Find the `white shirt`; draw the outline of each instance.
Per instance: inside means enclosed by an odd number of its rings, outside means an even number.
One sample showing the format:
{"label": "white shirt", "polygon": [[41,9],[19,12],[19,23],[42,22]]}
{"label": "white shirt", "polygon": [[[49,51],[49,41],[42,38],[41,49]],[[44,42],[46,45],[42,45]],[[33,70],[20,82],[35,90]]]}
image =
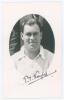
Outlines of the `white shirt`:
{"label": "white shirt", "polygon": [[52,59],[53,55],[51,52],[45,49],[41,46],[40,47],[40,52],[39,53],[33,60],[28,57],[24,54],[24,45],[19,52],[14,54],[13,57],[13,58],[15,62],[15,66],[18,73],[21,81],[23,81],[23,83],[29,83],[30,81],[34,81],[36,79],[40,78],[40,76],[42,76],[43,73],[45,75],[47,73],[47,69],[48,69]]}

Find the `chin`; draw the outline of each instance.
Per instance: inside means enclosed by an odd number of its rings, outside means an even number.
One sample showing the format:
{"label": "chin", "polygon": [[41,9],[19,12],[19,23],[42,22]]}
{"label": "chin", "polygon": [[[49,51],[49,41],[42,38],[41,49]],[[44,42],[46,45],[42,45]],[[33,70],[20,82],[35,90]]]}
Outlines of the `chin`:
{"label": "chin", "polygon": [[32,47],[32,48],[29,49],[29,51],[36,52],[37,50],[37,49]]}

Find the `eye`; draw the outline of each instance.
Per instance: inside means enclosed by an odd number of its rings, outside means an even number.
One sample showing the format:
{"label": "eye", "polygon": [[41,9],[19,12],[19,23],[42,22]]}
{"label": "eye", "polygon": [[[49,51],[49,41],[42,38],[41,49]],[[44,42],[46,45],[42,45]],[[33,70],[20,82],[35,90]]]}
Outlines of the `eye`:
{"label": "eye", "polygon": [[38,35],[38,32],[36,32],[35,31],[34,36]]}
{"label": "eye", "polygon": [[26,33],[26,35],[30,37],[31,35],[31,33]]}

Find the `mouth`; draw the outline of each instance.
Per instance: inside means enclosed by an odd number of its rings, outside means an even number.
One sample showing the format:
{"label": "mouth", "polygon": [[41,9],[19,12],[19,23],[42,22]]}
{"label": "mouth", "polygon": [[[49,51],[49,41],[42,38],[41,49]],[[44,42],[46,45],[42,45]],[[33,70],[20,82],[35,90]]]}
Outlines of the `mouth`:
{"label": "mouth", "polygon": [[36,42],[29,42],[32,43],[38,43]]}
{"label": "mouth", "polygon": [[36,45],[36,42],[30,42],[30,45]]}
{"label": "mouth", "polygon": [[35,42],[30,42],[30,44],[33,44],[37,42]]}
{"label": "mouth", "polygon": [[30,42],[30,46],[33,47],[37,44],[33,42]]}

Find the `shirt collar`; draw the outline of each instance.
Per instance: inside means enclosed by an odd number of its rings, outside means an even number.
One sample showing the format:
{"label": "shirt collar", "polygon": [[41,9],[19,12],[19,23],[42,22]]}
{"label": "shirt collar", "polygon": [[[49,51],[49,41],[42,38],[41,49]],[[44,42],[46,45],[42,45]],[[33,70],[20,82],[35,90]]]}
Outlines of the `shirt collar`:
{"label": "shirt collar", "polygon": [[[37,54],[36,59],[39,55],[44,59],[45,59],[44,50],[43,46],[40,46],[40,51],[38,55]],[[24,52],[24,46],[22,46],[20,51],[20,55],[19,59],[22,59],[23,57],[27,57],[26,56]]]}
{"label": "shirt collar", "polygon": [[41,58],[45,59],[44,50],[43,46],[40,46],[40,53],[39,54],[43,57]]}

